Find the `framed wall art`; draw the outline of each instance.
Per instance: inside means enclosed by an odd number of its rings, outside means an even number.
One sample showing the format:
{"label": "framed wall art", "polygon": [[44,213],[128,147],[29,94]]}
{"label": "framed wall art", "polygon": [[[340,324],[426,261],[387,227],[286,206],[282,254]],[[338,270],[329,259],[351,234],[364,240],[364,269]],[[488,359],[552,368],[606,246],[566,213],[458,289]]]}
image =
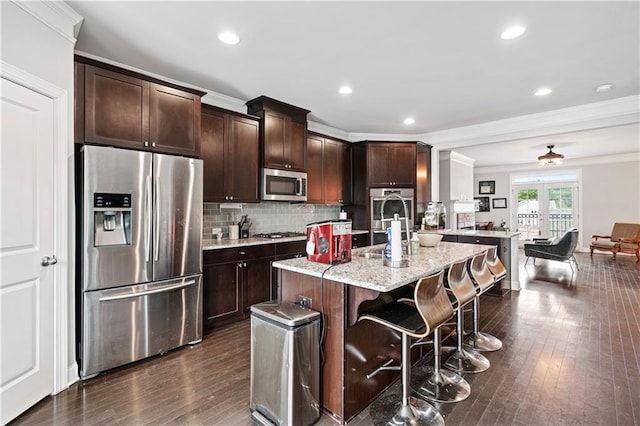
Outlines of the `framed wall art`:
{"label": "framed wall art", "polygon": [[489,197],[474,197],[474,200],[478,201],[478,210],[476,211],[482,212],[486,212],[490,211]]}
{"label": "framed wall art", "polygon": [[479,188],[478,193],[482,195],[483,194],[495,194],[495,181],[479,181]]}
{"label": "framed wall art", "polygon": [[505,198],[493,198],[492,201],[492,207],[495,209],[506,209],[507,207],[507,199]]}

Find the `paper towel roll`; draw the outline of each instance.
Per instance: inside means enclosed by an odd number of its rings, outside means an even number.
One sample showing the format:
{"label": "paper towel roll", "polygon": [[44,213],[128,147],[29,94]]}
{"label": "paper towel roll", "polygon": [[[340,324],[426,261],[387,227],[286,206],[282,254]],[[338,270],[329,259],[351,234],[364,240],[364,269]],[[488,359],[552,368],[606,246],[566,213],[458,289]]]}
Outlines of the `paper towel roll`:
{"label": "paper towel roll", "polygon": [[398,262],[402,260],[402,252],[401,221],[392,220],[391,223],[391,260],[394,262]]}

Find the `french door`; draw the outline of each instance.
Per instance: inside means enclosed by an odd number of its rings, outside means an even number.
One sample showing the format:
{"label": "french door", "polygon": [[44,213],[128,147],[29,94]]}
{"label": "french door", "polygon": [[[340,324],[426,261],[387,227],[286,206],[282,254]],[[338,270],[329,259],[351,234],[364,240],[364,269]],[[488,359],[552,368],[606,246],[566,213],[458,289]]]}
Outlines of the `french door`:
{"label": "french door", "polygon": [[579,226],[578,207],[578,182],[562,182],[558,183],[513,184],[513,200],[517,200],[517,208],[512,215],[512,229],[516,228],[521,234],[519,239],[524,242],[539,237],[545,237],[554,238],[561,235],[570,228]]}

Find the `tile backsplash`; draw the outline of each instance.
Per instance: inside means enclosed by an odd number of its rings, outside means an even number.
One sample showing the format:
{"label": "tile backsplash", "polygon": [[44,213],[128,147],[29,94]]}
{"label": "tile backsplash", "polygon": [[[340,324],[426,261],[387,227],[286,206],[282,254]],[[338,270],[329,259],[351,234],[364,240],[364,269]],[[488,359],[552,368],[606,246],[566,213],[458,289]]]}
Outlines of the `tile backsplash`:
{"label": "tile backsplash", "polygon": [[241,204],[239,208],[225,208],[225,204],[213,203],[204,203],[203,228],[203,237],[207,239],[212,238],[212,228],[222,228],[224,237],[228,237],[228,225],[240,222],[242,215],[246,214],[251,221],[250,235],[258,233],[294,231],[299,232],[305,232],[307,223],[328,220],[339,219],[340,206],[332,206],[305,204],[294,204],[279,202],[262,202],[258,204]]}

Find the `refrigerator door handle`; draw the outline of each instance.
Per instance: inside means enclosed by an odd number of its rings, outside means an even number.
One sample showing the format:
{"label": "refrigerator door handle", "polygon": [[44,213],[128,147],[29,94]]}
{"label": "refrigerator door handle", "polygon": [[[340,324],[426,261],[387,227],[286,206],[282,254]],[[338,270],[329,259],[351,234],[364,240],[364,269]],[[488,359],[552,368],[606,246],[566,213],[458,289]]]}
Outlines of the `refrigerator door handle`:
{"label": "refrigerator door handle", "polygon": [[149,263],[150,259],[150,251],[151,229],[151,211],[152,207],[151,190],[151,177],[147,176],[145,180],[145,207],[144,218],[145,222],[144,231],[144,254],[145,262]]}
{"label": "refrigerator door handle", "polygon": [[156,176],[155,180],[154,191],[154,202],[155,210],[154,214],[153,235],[154,261],[158,262],[159,258],[159,236],[160,216],[160,212],[158,196],[159,192],[160,180]]}
{"label": "refrigerator door handle", "polygon": [[149,295],[164,292],[175,290],[182,288],[187,287],[196,283],[196,280],[189,280],[184,282],[179,283],[168,286],[164,286],[158,287],[141,292],[128,292],[124,293],[116,294],[112,296],[105,296],[98,299],[100,302],[118,300],[130,298],[135,298]]}

